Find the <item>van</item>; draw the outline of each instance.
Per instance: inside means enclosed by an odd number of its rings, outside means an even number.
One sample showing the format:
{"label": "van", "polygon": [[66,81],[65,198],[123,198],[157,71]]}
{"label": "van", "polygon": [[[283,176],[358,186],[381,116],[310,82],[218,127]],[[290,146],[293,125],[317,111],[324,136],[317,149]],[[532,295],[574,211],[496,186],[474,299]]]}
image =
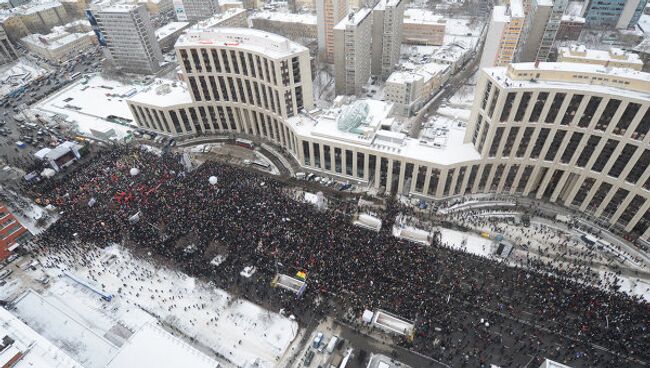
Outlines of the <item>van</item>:
{"label": "van", "polygon": [[322,342],[324,336],[322,332],[318,332],[316,336],[313,341],[313,346],[316,350],[319,347]]}
{"label": "van", "polygon": [[334,350],[336,346],[338,339],[338,337],[336,336],[332,336],[332,337],[329,341],[326,349],[328,353],[332,353]]}

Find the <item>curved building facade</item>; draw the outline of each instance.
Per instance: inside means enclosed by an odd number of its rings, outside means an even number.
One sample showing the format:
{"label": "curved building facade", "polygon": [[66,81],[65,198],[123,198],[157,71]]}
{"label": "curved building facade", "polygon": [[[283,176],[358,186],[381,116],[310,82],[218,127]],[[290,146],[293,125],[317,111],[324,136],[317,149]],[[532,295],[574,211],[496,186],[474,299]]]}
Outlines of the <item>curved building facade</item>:
{"label": "curved building facade", "polygon": [[219,29],[211,32],[188,33],[175,45],[187,88],[165,93],[155,91],[134,97],[128,102],[139,127],[172,136],[189,136],[207,134],[245,136],[274,143],[285,148],[304,169],[363,183],[395,193],[402,193],[430,199],[439,199],[478,193],[510,193],[542,199],[580,210],[646,240],[650,237],[650,74],[629,70],[568,63],[524,63],[482,70],[477,84],[474,104],[467,127],[455,123],[426,127],[424,136],[415,140],[394,129],[393,104],[375,100],[359,100],[347,105],[337,105],[326,111],[313,109],[308,49],[279,36],[248,29]]}

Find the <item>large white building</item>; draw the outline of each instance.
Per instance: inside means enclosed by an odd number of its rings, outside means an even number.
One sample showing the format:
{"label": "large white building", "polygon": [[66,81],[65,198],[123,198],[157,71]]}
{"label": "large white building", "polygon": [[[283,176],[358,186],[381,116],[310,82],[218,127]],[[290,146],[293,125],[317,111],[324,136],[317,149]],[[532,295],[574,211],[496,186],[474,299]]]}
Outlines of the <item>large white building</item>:
{"label": "large white building", "polygon": [[371,50],[372,46],[372,23],[371,10],[367,8],[362,8],[355,12],[351,13],[334,27],[334,35],[335,49],[334,53],[335,85],[335,90],[337,95],[360,95],[362,92],[362,87],[367,84],[371,76],[372,58]]}
{"label": "large white building", "polygon": [[336,105],[327,111],[311,110],[311,85],[307,50],[281,37],[252,30],[221,30],[210,33],[189,34],[180,39],[177,53],[190,90],[159,91],[136,95],[128,103],[138,125],[142,128],[177,137],[211,134],[243,136],[280,145],[305,169],[365,184],[394,193],[402,193],[429,199],[439,199],[478,193],[508,193],[542,199],[579,210],[645,240],[650,240],[650,94],[650,74],[631,70],[573,63],[524,63],[483,69],[478,79],[473,107],[466,127],[456,124],[433,127],[436,131],[424,138],[412,138],[393,130],[394,103],[373,100],[359,100],[344,106]]}
{"label": "large white building", "polygon": [[372,11],[372,74],[378,76],[383,79],[387,78],[394,69],[399,60],[403,33],[403,27],[404,11],[406,0],[380,0]]}
{"label": "large white building", "polygon": [[160,68],[160,63],[162,59],[162,54],[146,9],[143,5],[110,5],[93,11],[101,32],[106,41],[109,54],[114,65],[121,70],[127,72],[148,74],[157,72]]}
{"label": "large white building", "polygon": [[404,116],[410,116],[414,114],[428,102],[448,79],[451,73],[451,68],[448,64],[429,63],[417,66],[414,70],[396,71],[392,73],[386,81],[384,92],[385,99],[394,103],[395,107],[395,113]]}

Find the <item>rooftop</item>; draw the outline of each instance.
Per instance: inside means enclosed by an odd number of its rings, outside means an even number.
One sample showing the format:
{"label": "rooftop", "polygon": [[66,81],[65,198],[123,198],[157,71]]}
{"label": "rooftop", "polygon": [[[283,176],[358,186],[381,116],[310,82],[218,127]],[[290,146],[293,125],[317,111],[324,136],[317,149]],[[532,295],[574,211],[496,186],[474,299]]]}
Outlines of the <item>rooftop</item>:
{"label": "rooftop", "polygon": [[135,102],[159,106],[163,107],[192,102],[191,101],[191,96],[184,83],[179,81],[157,80],[127,100]]}
{"label": "rooftop", "polygon": [[188,27],[191,24],[188,22],[171,22],[155,30],[155,35],[157,40],[160,40]]}
{"label": "rooftop", "polygon": [[358,25],[365,19],[366,19],[371,12],[371,9],[367,8],[362,8],[358,10],[350,13],[349,13],[347,17],[343,18],[339,23],[335,25],[334,29],[344,29],[348,26],[354,26]]}
{"label": "rooftop", "polygon": [[[302,136],[307,137],[311,136],[334,143],[343,141],[348,143],[352,147],[356,146],[374,149],[379,154],[398,154],[410,160],[429,162],[440,165],[450,165],[458,162],[476,160],[480,158],[479,154],[471,143],[463,143],[466,128],[450,129],[444,145],[435,146],[419,139],[409,138],[404,133],[388,130],[393,125],[394,119],[390,117],[393,106],[390,102],[363,99],[341,107],[337,107],[309,115],[302,114],[288,119],[288,123]],[[364,113],[360,123],[353,129],[341,129],[340,117],[348,114],[346,110],[358,103],[367,104],[367,113]]]}
{"label": "rooftop", "polygon": [[13,340],[12,344],[4,349],[0,354],[0,361],[6,362],[17,353],[23,353],[22,359],[12,366],[15,368],[27,368],[31,367],[46,368],[83,368],[82,365],[73,360],[73,359],[42,336],[25,324],[7,310],[0,307],[0,336],[7,336]]}
{"label": "rooftop", "polygon": [[[483,68],[484,72],[491,76],[493,80],[502,85],[513,88],[539,88],[542,83],[549,88],[553,87],[605,93],[609,93],[613,95],[623,95],[641,99],[650,99],[650,74],[626,68],[614,68],[591,64],[559,62],[540,62],[536,68],[535,63],[515,63],[505,67]],[[532,79],[534,74],[545,72],[538,78]]]}
{"label": "rooftop", "polygon": [[632,64],[644,65],[637,54],[625,52],[623,49],[613,47],[608,50],[587,49],[585,45],[575,44],[568,47],[562,47],[558,48],[558,53],[563,57],[578,58],[587,60],[602,61],[602,62],[613,61],[619,62],[623,61]]}
{"label": "rooftop", "polygon": [[404,23],[430,24],[444,24],[448,21],[441,15],[435,14],[430,11],[414,8],[409,8],[404,11]]}
{"label": "rooftop", "polygon": [[182,367],[203,368],[215,368],[219,367],[219,363],[158,326],[149,323],[145,325],[132,336],[122,347],[118,353],[106,366],[106,368],[141,367],[172,368]]}
{"label": "rooftop", "polygon": [[87,37],[87,33],[76,33],[60,32],[58,33],[51,33],[46,35],[36,34],[32,34],[22,38],[21,41],[25,43],[29,43],[39,47],[48,49],[52,50],[69,44],[81,38]]}
{"label": "rooftop", "polygon": [[224,21],[235,16],[246,12],[246,10],[242,8],[230,8],[223,12],[217,14],[207,19],[200,21],[191,27],[190,29],[194,31],[211,31],[218,26]]}
{"label": "rooftop", "polygon": [[101,12],[122,13],[127,13],[139,7],[139,5],[133,4],[115,4],[113,5],[112,5],[101,8]]}
{"label": "rooftop", "polygon": [[270,57],[279,58],[290,56],[302,52],[308,52],[307,48],[286,38],[279,35],[259,30],[246,28],[217,28],[207,31],[196,31],[192,30],[181,36],[176,43],[176,47],[189,46],[199,46],[203,47],[213,45],[217,45],[245,49],[253,52],[265,54]]}
{"label": "rooftop", "polygon": [[281,12],[271,11],[259,11],[251,15],[250,18],[259,19],[266,19],[281,22],[300,23],[307,24],[316,25],[317,21],[316,15],[307,13],[303,13],[297,14]]}

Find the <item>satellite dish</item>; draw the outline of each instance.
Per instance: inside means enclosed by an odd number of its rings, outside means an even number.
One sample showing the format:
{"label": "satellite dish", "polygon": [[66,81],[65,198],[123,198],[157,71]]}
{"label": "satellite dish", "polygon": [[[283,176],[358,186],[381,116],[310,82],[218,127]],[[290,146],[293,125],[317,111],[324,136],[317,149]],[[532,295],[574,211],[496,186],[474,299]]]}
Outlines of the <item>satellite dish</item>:
{"label": "satellite dish", "polygon": [[130,175],[133,176],[137,176],[140,172],[141,171],[137,168],[131,168],[130,171]]}
{"label": "satellite dish", "polygon": [[215,176],[210,176],[209,179],[209,183],[212,185],[216,185],[218,182],[218,178]]}

